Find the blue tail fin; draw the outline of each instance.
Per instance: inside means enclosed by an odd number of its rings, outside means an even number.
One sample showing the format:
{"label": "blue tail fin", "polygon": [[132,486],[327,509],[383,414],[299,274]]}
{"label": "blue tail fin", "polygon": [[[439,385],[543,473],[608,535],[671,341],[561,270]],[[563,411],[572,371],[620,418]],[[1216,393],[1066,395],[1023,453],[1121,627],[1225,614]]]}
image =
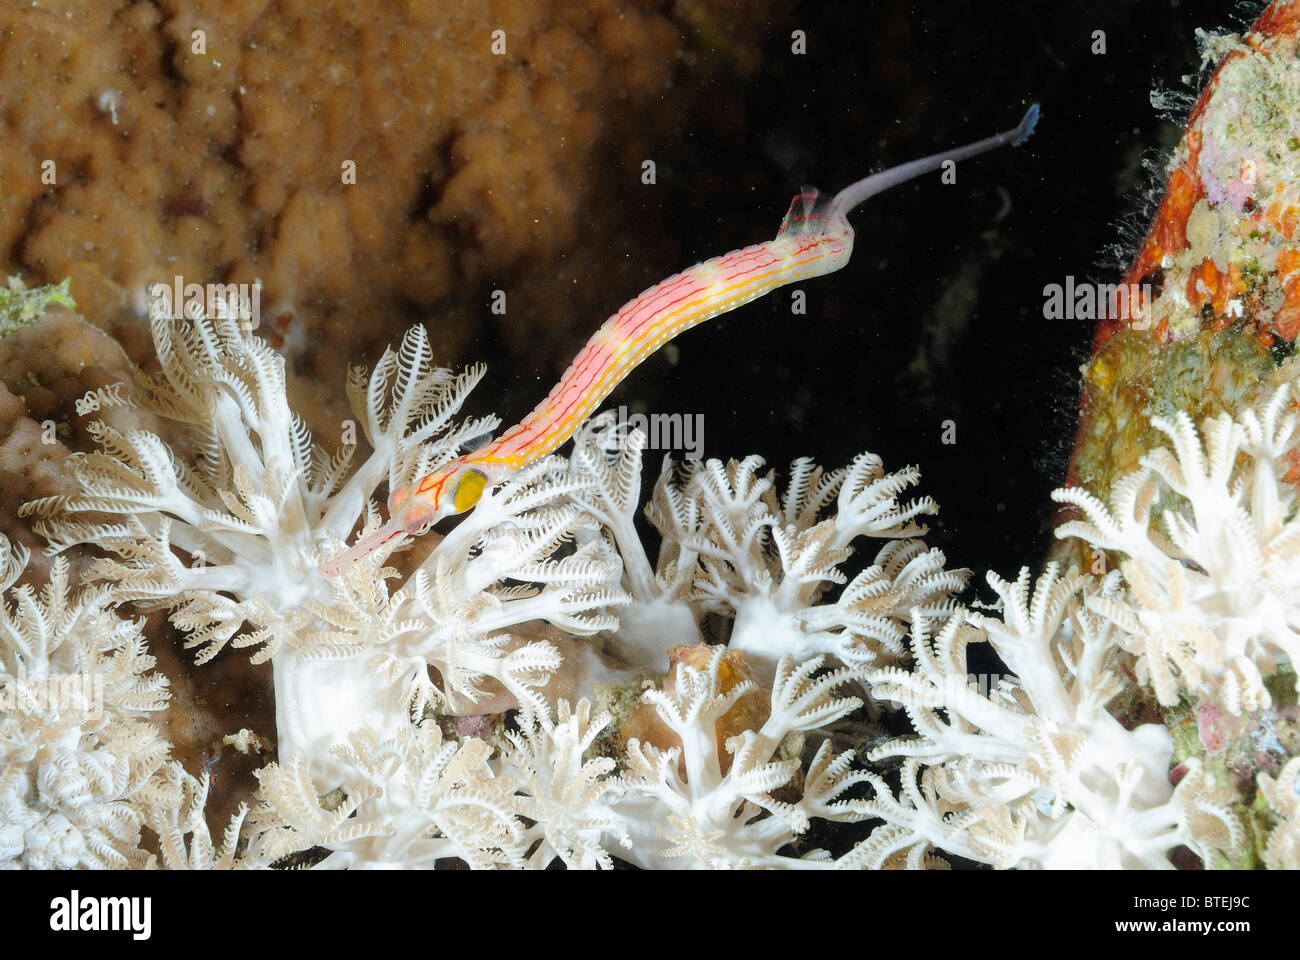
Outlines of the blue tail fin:
{"label": "blue tail fin", "polygon": [[1016,129],[1017,135],[1011,142],[1011,146],[1018,146],[1030,137],[1035,129],[1040,116],[1040,107],[1039,103],[1033,103],[1027,111]]}

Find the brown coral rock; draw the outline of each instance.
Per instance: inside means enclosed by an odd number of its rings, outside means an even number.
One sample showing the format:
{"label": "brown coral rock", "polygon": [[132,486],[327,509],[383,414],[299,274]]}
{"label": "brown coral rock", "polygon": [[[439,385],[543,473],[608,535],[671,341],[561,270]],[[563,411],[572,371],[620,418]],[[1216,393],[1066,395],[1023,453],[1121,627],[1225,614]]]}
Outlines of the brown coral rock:
{"label": "brown coral rock", "polygon": [[[0,8],[0,113],[5,119],[6,149],[0,157],[0,261],[32,283],[72,278],[72,292],[87,319],[109,330],[144,323],[147,284],[183,276],[187,282],[261,282],[265,332],[320,389],[306,388],[319,428],[337,418],[345,366],[390,341],[411,321],[432,320],[441,362],[462,360],[467,340],[490,322],[507,350],[557,365],[582,335],[643,283],[618,262],[553,280],[555,261],[581,236],[587,244],[618,232],[604,198],[639,190],[640,164],[686,135],[693,105],[721,95],[674,82],[693,43],[712,43],[697,23],[760,21],[766,3],[705,16],[709,4],[694,3],[679,16],[651,3],[422,2],[386,5],[290,0],[278,3],[80,0]],[[488,312],[489,291],[508,286],[520,292],[503,318]],[[733,38],[731,58],[753,70],[754,52]],[[536,337],[538,325],[573,331],[573,336]]]}

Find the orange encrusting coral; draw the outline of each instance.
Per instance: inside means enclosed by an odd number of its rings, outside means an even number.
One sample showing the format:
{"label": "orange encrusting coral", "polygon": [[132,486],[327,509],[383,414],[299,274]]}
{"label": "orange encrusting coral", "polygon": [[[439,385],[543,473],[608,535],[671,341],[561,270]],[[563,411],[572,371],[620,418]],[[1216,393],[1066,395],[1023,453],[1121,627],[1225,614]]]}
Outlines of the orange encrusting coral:
{"label": "orange encrusting coral", "polygon": [[1281,336],[1292,341],[1300,331],[1300,249],[1292,248],[1279,253],[1277,264],[1277,273],[1282,283],[1284,295],[1283,302],[1274,318],[1274,325]]}
{"label": "orange encrusting coral", "polygon": [[1213,261],[1207,259],[1191,271],[1186,283],[1185,296],[1194,309],[1201,310],[1207,303],[1213,311],[1216,323],[1222,326],[1226,321],[1225,312],[1229,296],[1238,290],[1239,274],[1234,264],[1227,274],[1219,270]]}
{"label": "orange encrusting coral", "polygon": [[1097,323],[1091,361],[1084,367],[1080,422],[1068,480],[1105,498],[1112,482],[1136,466],[1138,452],[1151,444],[1150,416],[1182,407],[1202,416],[1257,401],[1290,361],[1300,327],[1300,64],[1300,4],[1279,0],[1267,9],[1246,36],[1203,37],[1204,53],[1220,62],[1195,104],[1170,164],[1165,193],[1149,231],[1121,283],[1151,285],[1138,310],[1110,314]]}
{"label": "orange encrusting coral", "polygon": [[[1288,202],[1284,199],[1279,199],[1270,203],[1265,209],[1263,215],[1263,220],[1266,226],[1289,240],[1294,238],[1298,217],[1300,217],[1300,209],[1296,204]],[[1282,185],[1277,184],[1277,191],[1281,193]]]}
{"label": "orange encrusting coral", "polygon": [[[1186,247],[1186,223],[1195,204],[1202,194],[1202,188],[1195,171],[1196,138],[1189,137],[1189,148],[1193,154],[1187,165],[1192,169],[1177,168],[1170,175],[1164,200],[1158,211],[1145,243],[1123,278],[1124,283],[1140,282],[1156,274],[1165,255],[1175,253]],[[1130,318],[1108,317],[1099,324],[1093,350],[1099,349],[1120,325]]]}
{"label": "orange encrusting coral", "polygon": [[[1188,118],[1184,138],[1178,152],[1178,161],[1168,175],[1165,194],[1146,238],[1124,276],[1123,283],[1140,283],[1160,274],[1166,257],[1188,248],[1188,222],[1197,203],[1207,198],[1207,190],[1201,174],[1203,123],[1207,108],[1220,91],[1220,79],[1233,62],[1251,55],[1276,56],[1278,41],[1293,41],[1300,32],[1300,5],[1280,0],[1266,10],[1243,41],[1254,53],[1239,49],[1228,52],[1201,93]],[[1244,236],[1253,231],[1273,233],[1287,240],[1294,239],[1300,208],[1294,196],[1284,196],[1284,183],[1274,185],[1275,198],[1265,206],[1251,202],[1242,213],[1239,223]],[[1225,279],[1209,259],[1200,261],[1201,280],[1212,270],[1217,274],[1212,285],[1216,293],[1212,301],[1217,316],[1222,314],[1229,299],[1247,289],[1240,275]],[[1100,349],[1120,327],[1137,318],[1109,317],[1098,326],[1093,352]],[[1294,339],[1294,331],[1287,338]]]}

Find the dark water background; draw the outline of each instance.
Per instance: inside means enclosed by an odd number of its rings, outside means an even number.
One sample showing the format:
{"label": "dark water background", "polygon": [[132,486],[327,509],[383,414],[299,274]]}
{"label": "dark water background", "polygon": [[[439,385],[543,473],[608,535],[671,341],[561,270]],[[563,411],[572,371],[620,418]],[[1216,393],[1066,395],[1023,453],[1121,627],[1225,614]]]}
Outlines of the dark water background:
{"label": "dark water background", "polygon": [[[948,551],[950,563],[1014,575],[1021,563],[1037,564],[1050,540],[1050,491],[1063,480],[1075,429],[1078,367],[1086,358],[1094,323],[1042,319],[1043,285],[1066,279],[1115,282],[1144,234],[1163,169],[1195,90],[1180,79],[1199,70],[1195,28],[1243,30],[1262,6],[1216,2],[834,2],[800,4],[770,24],[763,70],[742,92],[743,115],[722,114],[691,137],[692,147],[660,162],[661,190],[643,204],[665,203],[667,221],[680,229],[684,258],[659,274],[774,235],[790,197],[802,182],[832,192],[870,172],[1013,127],[1030,101],[1042,103],[1043,119],[1025,147],[996,152],[960,165],[955,186],[927,176],[870,201],[851,217],[857,236],[852,263],[838,274],[805,283],[807,316],[791,316],[787,289],[682,335],[672,352],[648,360],[606,403],[705,415],[705,456],[728,457],[757,453],[782,470],[801,454],[836,467],[864,449],[880,454],[890,470],[913,462],[923,469],[922,491],[937,498],[943,511],[929,539]],[[1153,88],[1183,94],[1182,106],[1171,113],[1151,106]],[[808,55],[789,54],[792,29],[807,31]],[[946,420],[955,422],[956,444],[941,443]],[[1091,52],[1097,29],[1105,32],[1106,54]]]}

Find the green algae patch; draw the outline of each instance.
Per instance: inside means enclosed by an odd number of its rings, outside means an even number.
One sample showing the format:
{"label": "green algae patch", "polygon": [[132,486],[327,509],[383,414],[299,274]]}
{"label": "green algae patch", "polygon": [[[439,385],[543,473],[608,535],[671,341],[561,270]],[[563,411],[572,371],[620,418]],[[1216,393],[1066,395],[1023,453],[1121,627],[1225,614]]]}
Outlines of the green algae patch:
{"label": "green algae patch", "polygon": [[5,287],[0,287],[0,340],[12,333],[35,322],[51,307],[58,306],[76,310],[76,304],[70,294],[70,277],[57,284],[27,290],[19,276],[10,276]]}
{"label": "green algae patch", "polygon": [[1125,329],[1117,333],[1083,370],[1086,405],[1090,414],[1077,455],[1076,483],[1107,501],[1113,484],[1136,468],[1142,452],[1168,444],[1164,435],[1150,425],[1153,417],[1171,418],[1177,410],[1186,410],[1195,423],[1220,412],[1235,414],[1248,405],[1259,402],[1274,381],[1275,359],[1253,338],[1235,329],[1202,332],[1177,343],[1161,344],[1142,332]]}

